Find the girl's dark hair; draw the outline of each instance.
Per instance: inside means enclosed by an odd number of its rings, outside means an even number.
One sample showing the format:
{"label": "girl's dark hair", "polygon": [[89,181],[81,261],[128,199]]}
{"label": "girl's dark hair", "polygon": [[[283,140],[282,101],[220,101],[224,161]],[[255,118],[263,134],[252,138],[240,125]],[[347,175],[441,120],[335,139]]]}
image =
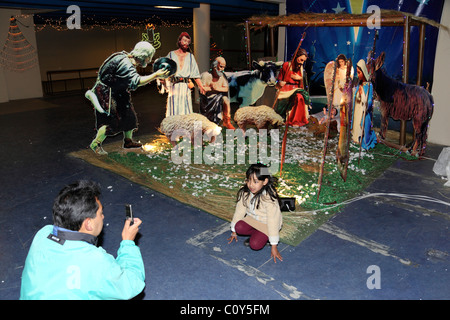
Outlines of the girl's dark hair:
{"label": "girl's dark hair", "polygon": [[74,231],[79,231],[83,222],[87,218],[95,218],[99,206],[96,200],[100,197],[101,192],[98,184],[91,181],[81,180],[66,186],[62,189],[56,198],[53,205],[53,225]]}
{"label": "girl's dark hair", "polygon": [[243,196],[245,206],[251,193],[247,185],[247,181],[255,175],[258,180],[263,181],[267,178],[269,182],[260,189],[254,196],[255,197],[251,200],[256,202],[256,208],[259,208],[260,201],[262,196],[269,197],[273,201],[279,202],[279,197],[276,189],[278,185],[278,179],[270,175],[268,168],[266,165],[259,163],[253,164],[247,169],[246,174],[246,181],[242,187],[239,190],[237,194],[237,203]]}

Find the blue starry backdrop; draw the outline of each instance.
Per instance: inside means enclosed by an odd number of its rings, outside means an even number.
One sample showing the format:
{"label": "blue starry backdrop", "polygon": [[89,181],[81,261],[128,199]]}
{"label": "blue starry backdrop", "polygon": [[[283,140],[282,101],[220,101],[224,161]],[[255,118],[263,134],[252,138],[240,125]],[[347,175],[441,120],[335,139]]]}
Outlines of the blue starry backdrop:
{"label": "blue starry backdrop", "polygon": [[[286,27],[286,55],[285,60],[290,60],[297,47],[303,32],[306,32],[306,36],[301,46],[308,51],[309,57],[306,68],[310,79],[310,90],[312,95],[325,95],[323,80],[323,71],[326,63],[335,59],[341,53],[352,59],[354,68],[359,59],[366,60],[367,55],[373,46],[375,29],[370,29],[365,25],[361,27]],[[427,18],[440,23],[444,0],[378,0],[317,0],[309,1],[287,0],[287,14],[293,14],[305,12],[316,13],[329,13],[333,14],[348,13],[358,14],[367,13],[367,8],[372,5],[376,5],[382,10],[393,10],[410,13],[420,17]],[[398,27],[381,27],[376,45],[376,57],[384,50],[386,55],[384,68],[388,75],[398,80],[402,80],[403,36],[403,25]],[[432,86],[436,47],[439,30],[435,27],[427,25],[426,29],[423,80],[421,85],[425,86],[428,81]],[[409,83],[416,84],[419,35],[419,28],[414,26],[411,28],[410,45]]]}

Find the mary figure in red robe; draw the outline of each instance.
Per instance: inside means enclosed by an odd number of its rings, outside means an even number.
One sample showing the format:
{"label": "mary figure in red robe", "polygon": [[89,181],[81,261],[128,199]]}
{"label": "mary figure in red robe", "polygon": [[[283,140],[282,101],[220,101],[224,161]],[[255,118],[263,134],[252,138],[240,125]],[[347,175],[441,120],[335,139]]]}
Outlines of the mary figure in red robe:
{"label": "mary figure in red robe", "polygon": [[286,125],[298,127],[308,124],[309,112],[308,113],[309,98],[307,76],[303,66],[308,57],[306,50],[302,49],[299,49],[291,66],[291,62],[285,62],[282,67],[278,76],[277,90],[279,88],[278,103],[275,111],[283,117],[287,117],[286,121]]}

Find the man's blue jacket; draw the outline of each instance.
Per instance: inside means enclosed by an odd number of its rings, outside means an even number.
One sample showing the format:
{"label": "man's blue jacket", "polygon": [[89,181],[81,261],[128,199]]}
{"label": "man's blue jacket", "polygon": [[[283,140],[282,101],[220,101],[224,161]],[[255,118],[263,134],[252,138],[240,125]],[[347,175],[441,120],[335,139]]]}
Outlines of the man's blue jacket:
{"label": "man's blue jacket", "polygon": [[[25,264],[22,276],[20,299],[71,299],[130,299],[141,293],[145,285],[145,274],[144,265],[139,247],[135,245],[134,241],[128,240],[121,241],[116,258],[109,254],[102,248],[91,243],[96,243],[96,237],[55,227],[49,224],[38,231],[32,242]],[[70,234],[87,238],[87,240],[61,240],[63,233]],[[91,236],[95,241],[89,241]],[[58,232],[64,230],[58,236]]]}

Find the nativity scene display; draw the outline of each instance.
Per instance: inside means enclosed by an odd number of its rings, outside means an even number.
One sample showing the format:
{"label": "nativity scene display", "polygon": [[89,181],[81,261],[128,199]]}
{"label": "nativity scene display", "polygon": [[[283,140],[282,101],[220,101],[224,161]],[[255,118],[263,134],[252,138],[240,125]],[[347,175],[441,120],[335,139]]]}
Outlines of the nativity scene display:
{"label": "nativity scene display", "polygon": [[[252,17],[243,24],[248,36],[251,30],[287,27],[287,49],[284,61],[263,59],[246,62],[250,69],[235,71],[227,62],[226,53],[211,59],[209,70],[199,70],[195,55],[190,49],[192,38],[186,31],[178,36],[176,49],[153,61],[155,49],[148,41],[139,41],[131,52],[122,51],[108,57],[100,68],[95,86],[85,94],[94,108],[97,132],[86,152],[75,156],[89,158],[96,157],[96,162],[106,162],[120,174],[136,176],[138,182],[230,221],[233,217],[236,191],[242,184],[246,168],[255,163],[264,164],[278,180],[278,195],[291,206],[283,207],[283,228],[279,236],[286,243],[297,244],[317,225],[325,221],[350,199],[357,196],[398,158],[417,159],[425,154],[430,121],[433,115],[434,102],[428,85],[420,83],[428,74],[429,66],[416,69],[417,84],[410,83],[407,72],[391,66],[401,63],[408,69],[412,47],[407,28],[436,29],[443,27],[436,22],[399,11],[381,11],[384,18],[379,28],[358,27],[370,17],[368,13],[350,14],[335,6],[335,12],[303,13],[274,17]],[[166,96],[166,113],[158,128],[159,133],[136,138],[134,133],[138,127],[138,119],[131,99],[134,91],[153,81],[159,93]],[[395,37],[406,37],[400,55],[388,44]],[[123,134],[123,141],[119,147],[105,144],[106,137]],[[152,74],[145,76],[139,75],[137,68],[152,64]],[[390,121],[401,121],[400,129],[389,130]],[[424,41],[425,33],[421,34],[418,47],[425,51]],[[412,126],[407,143],[405,128],[406,121]]]}

